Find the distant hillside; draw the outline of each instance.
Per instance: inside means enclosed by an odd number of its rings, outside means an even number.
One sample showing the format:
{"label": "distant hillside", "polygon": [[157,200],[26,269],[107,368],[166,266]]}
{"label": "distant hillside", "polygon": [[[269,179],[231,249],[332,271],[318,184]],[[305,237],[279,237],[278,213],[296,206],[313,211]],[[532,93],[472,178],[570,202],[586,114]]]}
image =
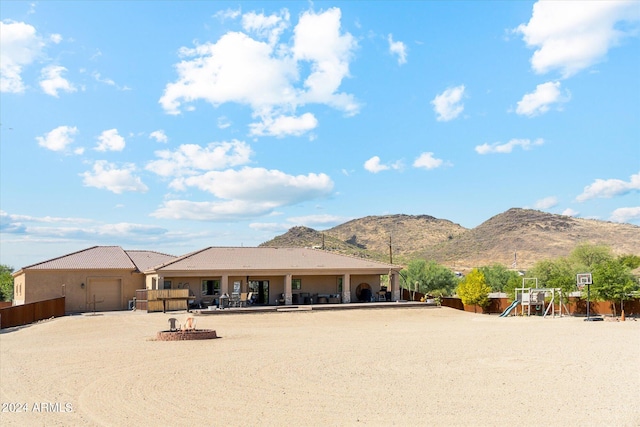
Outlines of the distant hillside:
{"label": "distant hillside", "polygon": [[510,266],[514,260],[514,254],[517,253],[517,268],[528,268],[540,260],[566,256],[580,243],[604,244],[610,246],[616,254],[631,253],[640,255],[640,227],[632,225],[571,217],[546,213],[534,210],[511,209],[491,218],[477,227],[441,245],[425,246],[419,255],[426,258],[435,259],[447,265],[454,265],[463,270],[495,262]]}
{"label": "distant hillside", "polygon": [[514,208],[495,216],[473,229],[467,229],[450,221],[425,215],[414,216],[404,215],[371,216],[353,220],[322,232],[304,227],[296,227],[260,246],[303,247],[323,247],[327,250],[385,261],[389,262],[389,244],[391,240],[393,263],[405,263],[414,258],[433,259],[456,270],[467,271],[473,267],[495,263],[511,266],[517,251],[517,268],[522,269],[530,268],[538,260],[567,256],[579,243],[606,244],[617,254],[628,253],[640,255],[640,226],[576,218],[537,211]]}
{"label": "distant hillside", "polygon": [[262,243],[258,246],[279,247],[307,247],[323,249],[338,253],[366,258],[380,259],[380,255],[374,252],[370,252],[355,245],[350,244],[332,236],[327,232],[320,232],[310,228],[301,226],[297,226],[288,230],[285,234],[278,236],[267,242]]}

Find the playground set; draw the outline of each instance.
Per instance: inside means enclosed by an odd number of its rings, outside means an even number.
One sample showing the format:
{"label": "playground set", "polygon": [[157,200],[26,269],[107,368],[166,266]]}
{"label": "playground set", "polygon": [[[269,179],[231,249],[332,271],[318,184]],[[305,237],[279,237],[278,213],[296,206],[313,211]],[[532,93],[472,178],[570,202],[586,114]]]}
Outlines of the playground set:
{"label": "playground set", "polygon": [[[532,310],[534,315],[541,315],[544,317],[550,315],[554,317],[558,314],[561,318],[564,314],[569,315],[569,311],[563,301],[563,293],[561,288],[539,288],[537,278],[523,278],[522,288],[515,288],[515,297],[513,302],[501,313],[499,317],[507,317],[512,313],[518,316],[518,307],[521,309],[519,315],[523,315],[532,316]],[[528,281],[535,281],[535,287],[526,286]]]}

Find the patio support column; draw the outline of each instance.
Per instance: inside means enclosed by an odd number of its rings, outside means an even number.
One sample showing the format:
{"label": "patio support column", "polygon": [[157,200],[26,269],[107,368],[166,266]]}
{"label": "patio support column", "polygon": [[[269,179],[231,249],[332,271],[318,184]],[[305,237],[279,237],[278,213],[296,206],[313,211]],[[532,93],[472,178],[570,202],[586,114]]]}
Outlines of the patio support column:
{"label": "patio support column", "polygon": [[342,303],[350,303],[351,291],[351,289],[350,274],[348,273],[343,275],[343,281]]}
{"label": "patio support column", "polygon": [[291,305],[292,303],[292,274],[286,274],[285,277],[285,286],[284,293],[285,305]]}
{"label": "patio support column", "polygon": [[400,291],[399,286],[399,273],[396,271],[392,271],[390,277],[389,277],[391,288],[392,297],[392,301],[397,301],[401,299]]}
{"label": "patio support column", "polygon": [[159,275],[158,274],[157,288],[155,289],[164,289],[164,277]]}
{"label": "patio support column", "polygon": [[229,276],[225,274],[221,276],[221,284],[220,282],[221,290],[220,288],[221,295],[224,294],[229,294]]}

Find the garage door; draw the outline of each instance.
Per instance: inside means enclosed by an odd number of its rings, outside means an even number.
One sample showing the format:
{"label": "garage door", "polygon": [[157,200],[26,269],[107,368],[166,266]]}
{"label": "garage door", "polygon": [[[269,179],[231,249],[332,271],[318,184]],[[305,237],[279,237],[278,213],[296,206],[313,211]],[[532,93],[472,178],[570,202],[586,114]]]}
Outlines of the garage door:
{"label": "garage door", "polygon": [[121,283],[120,279],[91,279],[87,299],[88,306],[87,311],[94,311],[93,304],[95,294],[95,311],[107,311],[120,310],[122,309],[121,296]]}

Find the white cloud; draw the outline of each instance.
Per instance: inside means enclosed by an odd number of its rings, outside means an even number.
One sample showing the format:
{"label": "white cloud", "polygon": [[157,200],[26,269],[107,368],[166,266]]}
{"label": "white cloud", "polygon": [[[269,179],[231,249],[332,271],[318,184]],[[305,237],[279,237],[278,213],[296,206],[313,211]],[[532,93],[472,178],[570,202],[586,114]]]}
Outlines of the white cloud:
{"label": "white cloud", "polygon": [[231,126],[231,122],[229,120],[226,116],[222,116],[217,119],[217,125],[219,129],[225,129],[230,127]]}
{"label": "white cloud", "polygon": [[449,121],[458,117],[464,111],[464,105],[461,101],[464,95],[465,88],[464,84],[456,87],[446,89],[444,92],[436,96],[431,102],[437,115],[437,121]]}
{"label": "white cloud", "polygon": [[243,15],[242,18],[242,26],[245,31],[256,34],[259,38],[267,39],[270,45],[275,45],[284,31],[289,25],[290,15],[287,9],[282,9],[279,15],[275,14],[267,16],[261,13],[250,12]]}
{"label": "white cloud", "polygon": [[163,203],[164,204],[150,215],[154,217],[164,219],[194,220],[207,221],[235,221],[262,216],[271,212],[277,206],[266,203],[254,203],[243,201],[199,202],[184,200],[170,200]]}
{"label": "white cloud", "polygon": [[159,159],[148,163],[145,169],[165,177],[188,175],[192,175],[202,171],[208,171],[242,165],[248,163],[253,153],[249,145],[241,141],[234,140],[230,142],[218,142],[210,143],[205,147],[195,144],[188,144],[180,145],[175,151],[167,150],[156,151],[155,154]]}
{"label": "white cloud", "polygon": [[58,44],[62,42],[63,38],[62,35],[58,34],[51,34],[49,37],[49,38],[54,44]]}
{"label": "white cloud", "polygon": [[443,160],[433,157],[434,153],[430,152],[424,152],[426,153],[421,153],[419,157],[414,161],[413,166],[417,168],[434,169],[439,167],[443,164]]}
{"label": "white cloud", "polygon": [[533,141],[526,139],[513,139],[506,143],[502,144],[498,142],[491,144],[486,143],[475,147],[476,152],[482,155],[492,153],[511,153],[515,147],[520,146],[524,150],[528,150],[534,146],[538,146],[543,144],[545,140],[539,138]]}
{"label": "white cloud", "polygon": [[[285,231],[295,226],[303,226],[316,229],[319,228],[324,228],[337,225],[346,222],[352,218],[348,218],[334,215],[322,214],[320,215],[312,215],[297,217],[291,217],[286,219],[286,222],[260,223],[252,223],[248,226],[252,229],[260,231],[278,232]],[[322,242],[318,242],[319,245]]]}
{"label": "white cloud", "polygon": [[310,215],[295,217],[290,217],[286,220],[290,223],[294,225],[299,225],[306,226],[312,228],[317,228],[337,225],[345,222],[353,218],[348,218],[341,216],[325,214],[317,214],[315,215]]}
{"label": "white cloud", "polygon": [[23,22],[5,21],[0,21],[0,58],[0,92],[20,93],[25,90],[21,75],[24,66],[31,64],[40,54],[44,44],[41,39],[36,33],[36,29],[32,26]]}
{"label": "white cloud", "polygon": [[102,76],[101,73],[95,71],[92,73],[92,77],[98,82],[110,86],[114,87],[118,90],[123,91],[127,91],[132,90],[127,86],[121,86],[119,85],[112,79],[105,77]]}
{"label": "white cloud", "polygon": [[555,69],[559,70],[565,78],[570,76],[603,60],[609,49],[618,44],[621,39],[636,32],[637,28],[627,28],[626,32],[618,24],[622,22],[637,22],[640,18],[640,10],[636,1],[540,1],[533,5],[532,16],[527,24],[522,24],[515,29],[515,33],[520,33],[528,46],[536,49],[530,61],[535,72],[543,74]]}
{"label": "white cloud", "polygon": [[262,168],[255,168],[245,167],[239,170],[228,169],[223,171],[210,171],[201,175],[179,178],[181,188],[193,187],[210,193],[221,199],[263,202],[280,206],[293,204],[298,202],[325,196],[329,194],[333,187],[333,183],[328,175],[311,173],[307,175],[289,175],[277,170],[269,170]]}
{"label": "white cloud", "polygon": [[65,126],[59,126],[46,134],[42,137],[35,137],[39,145],[53,151],[62,151],[75,140],[73,138],[78,132],[77,127]]}
{"label": "white cloud", "polygon": [[398,41],[394,41],[392,34],[389,34],[388,37],[389,48],[389,52],[394,55],[397,55],[398,59],[398,64],[401,65],[407,63],[407,48],[404,42]]}
{"label": "white cloud", "polygon": [[568,93],[564,96],[562,94],[560,90],[561,84],[560,82],[547,82],[537,86],[535,91],[533,93],[525,94],[521,101],[518,102],[516,112],[517,114],[531,117],[539,115],[547,112],[552,104],[559,103],[563,103],[568,101],[570,97]]}
{"label": "white cloud", "polygon": [[165,135],[165,131],[160,129],[161,130],[157,130],[150,133],[149,138],[155,139],[156,141],[157,142],[166,143],[168,142],[168,138],[166,134]]}
{"label": "white cloud", "polygon": [[240,170],[212,171],[205,174],[181,179],[182,188],[194,187],[212,194],[220,200],[197,202],[185,200],[169,200],[151,215],[159,218],[190,219],[214,221],[223,220],[235,220],[260,216],[272,213],[276,208],[328,196],[333,188],[333,182],[326,174],[313,174],[293,176],[279,171],[245,167]]}
{"label": "white cloud", "polygon": [[636,191],[640,191],[640,172],[631,176],[628,182],[618,179],[609,179],[605,180],[601,179],[597,179],[591,184],[585,187],[583,193],[576,197],[577,201],[582,202],[590,199],[599,198],[611,198],[615,196],[624,195]]}
{"label": "white cloud", "polygon": [[390,166],[385,165],[381,164],[381,160],[379,156],[374,156],[364,162],[364,169],[372,173],[377,173],[386,170],[390,169]]}
{"label": "white cloud", "polygon": [[579,216],[579,212],[574,210],[570,208],[566,208],[561,214],[561,215],[575,217]]}
{"label": "white cloud", "polygon": [[609,221],[620,222],[627,222],[636,221],[640,220],[640,207],[627,207],[623,208],[619,208],[613,211]]}
{"label": "white cloud", "polygon": [[98,241],[109,241],[109,239],[120,241],[152,241],[160,235],[167,235],[162,238],[168,238],[168,231],[157,226],[131,223],[113,223],[99,224],[91,219],[72,217],[37,217],[24,215],[9,214],[0,210],[0,230],[4,233],[27,235],[30,241],[46,238],[48,242],[66,239],[85,239],[94,243]]}
{"label": "white cloud", "polygon": [[541,210],[549,209],[558,205],[558,201],[557,197],[553,196],[550,196],[536,201],[534,205],[535,209],[543,209]]}
{"label": "white cloud", "polygon": [[114,164],[103,160],[99,160],[94,163],[92,171],[88,171],[81,174],[83,178],[83,184],[88,187],[93,187],[110,191],[116,194],[120,194],[124,192],[146,192],[148,188],[139,177],[134,175],[136,169],[134,164],[125,164],[119,168]]}
{"label": "white cloud", "polygon": [[233,9],[228,9],[216,12],[213,16],[223,21],[227,19],[234,19],[238,18],[241,14],[241,10],[240,8],[235,10]]}
{"label": "white cloud", "polygon": [[97,72],[92,72],[92,77],[98,82],[103,83],[110,86],[116,86],[116,85],[115,81],[109,78],[106,78],[102,77],[101,73]]}
{"label": "white cloud", "polygon": [[118,129],[110,129],[102,132],[98,139],[98,144],[95,148],[95,150],[104,152],[105,151],[122,151],[125,147],[126,143],[124,138],[118,134]]}
{"label": "white cloud", "polygon": [[69,81],[62,77],[62,73],[68,71],[65,67],[54,65],[50,65],[41,70],[40,86],[45,93],[58,98],[58,91],[75,92],[78,90]]}
{"label": "white cloud", "polygon": [[[309,11],[303,13],[294,29],[291,44],[277,43],[282,32],[288,26],[289,12],[283,11],[278,15],[265,16],[253,13],[243,15],[244,28],[270,40],[265,42],[241,32],[227,32],[215,43],[208,43],[179,50],[184,59],[176,65],[178,81],[167,84],[159,103],[168,114],[178,114],[196,100],[204,100],[215,106],[231,102],[250,106],[254,117],[259,117],[263,124],[252,124],[253,132],[261,132],[265,135],[283,135],[282,130],[272,129],[273,124],[282,122],[281,118],[296,119],[288,123],[293,125],[294,135],[299,135],[314,127],[309,113],[296,115],[295,111],[307,104],[324,104],[344,112],[348,115],[356,114],[360,108],[353,96],[339,91],[342,80],[349,76],[349,63],[358,44],[350,34],[341,32],[340,24],[341,14],[339,9],[333,8],[320,13]],[[302,70],[310,70],[307,76],[301,75]]]}
{"label": "white cloud", "polygon": [[357,45],[356,39],[349,33],[341,34],[341,10],[336,8],[331,8],[324,12],[315,14],[312,10],[302,14],[294,30],[293,58],[297,61],[309,61],[311,72],[304,82],[305,91],[301,93],[300,100],[303,104],[310,103],[326,104],[352,115],[358,113],[359,107],[351,95],[337,92],[343,79],[349,76],[349,64]]}
{"label": "white cloud", "polygon": [[318,122],[315,116],[310,113],[305,113],[300,117],[292,116],[280,116],[273,118],[268,116],[263,118],[263,122],[254,123],[250,124],[250,135],[255,136],[271,136],[282,137],[290,135],[300,136],[317,127]]}

